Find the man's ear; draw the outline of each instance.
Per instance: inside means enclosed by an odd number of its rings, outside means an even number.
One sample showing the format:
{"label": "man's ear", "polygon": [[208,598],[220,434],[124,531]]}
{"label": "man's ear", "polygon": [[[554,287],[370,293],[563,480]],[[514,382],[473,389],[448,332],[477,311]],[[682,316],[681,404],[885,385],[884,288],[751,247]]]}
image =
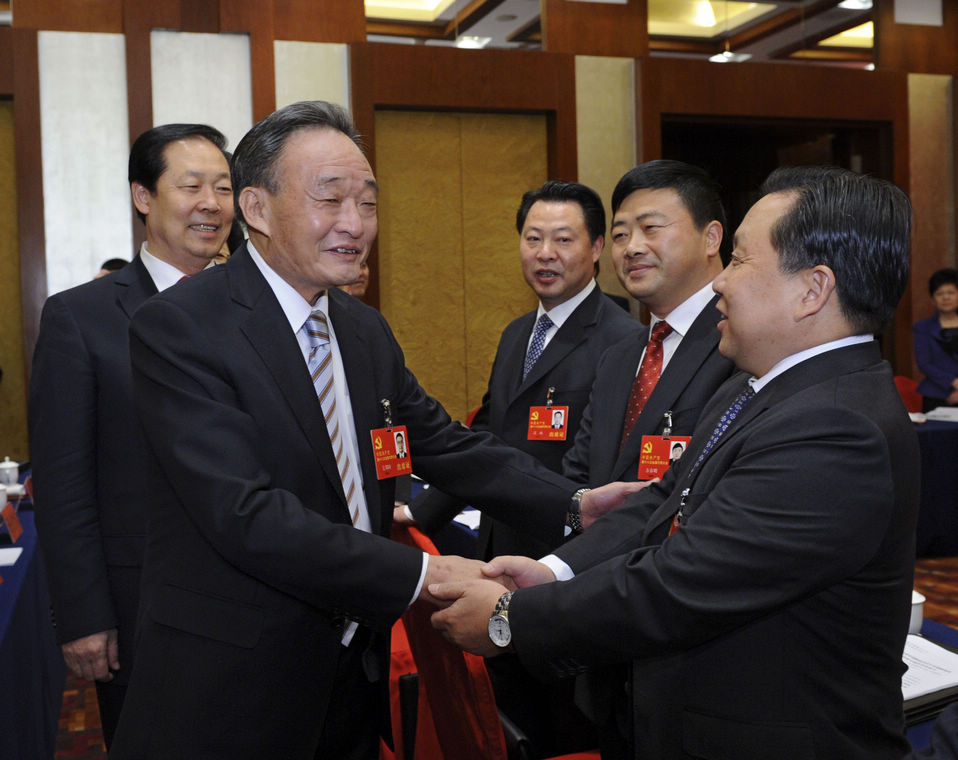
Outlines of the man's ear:
{"label": "man's ear", "polygon": [[723,237],[723,228],[720,222],[713,220],[707,224],[705,229],[706,253],[709,257],[717,257],[720,252],[721,244]]}
{"label": "man's ear", "polygon": [[131,183],[131,193],[133,202],[136,209],[144,215],[148,215],[150,211],[150,203],[153,196],[147,188],[138,182]]}
{"label": "man's ear", "polygon": [[265,196],[266,190],[260,187],[246,186],[240,193],[238,203],[248,228],[256,231],[270,237],[269,209],[267,200]]}
{"label": "man's ear", "polygon": [[819,313],[835,296],[836,282],[833,270],[825,265],[817,265],[799,274],[804,291],[799,308],[798,318]]}

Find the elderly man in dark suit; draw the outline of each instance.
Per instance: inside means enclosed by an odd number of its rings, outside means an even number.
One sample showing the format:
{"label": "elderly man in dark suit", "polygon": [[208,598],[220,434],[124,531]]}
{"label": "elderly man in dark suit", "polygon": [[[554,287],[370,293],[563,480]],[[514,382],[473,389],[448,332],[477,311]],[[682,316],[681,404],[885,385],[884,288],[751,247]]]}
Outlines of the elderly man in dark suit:
{"label": "elderly man in dark suit", "polygon": [[598,365],[590,399],[574,442],[563,460],[563,473],[584,485],[597,486],[615,480],[639,479],[640,453],[644,436],[661,436],[669,427],[671,435],[690,436],[706,401],[731,374],[735,366],[718,352],[719,333],[715,327],[721,316],[710,284],[722,269],[720,251],[725,225],[725,215],[716,182],[698,167],[674,160],[657,160],[634,167],[619,180],[612,194],[612,256],[617,275],[629,293],[650,310],[650,326],[610,347]]}
{"label": "elderly man in dark suit", "polygon": [[[377,758],[379,735],[388,736],[386,640],[391,625],[431,580],[476,573],[474,562],[429,556],[389,539],[394,487],[374,442],[401,430],[414,467],[453,493],[462,488],[502,506],[527,507],[530,522],[568,513],[575,485],[520,452],[453,422],[404,366],[402,353],[382,315],[336,287],[356,280],[377,232],[377,185],[346,111],[326,102],[289,105],[257,123],[236,147],[233,162],[237,207],[251,237],[226,262],[141,306],[130,327],[136,406],[155,461],[138,642],[138,661],[116,737],[112,758]],[[603,500],[592,491],[583,498],[583,509]],[[627,484],[609,489],[617,499],[630,490]]]}
{"label": "elderly man in dark suit", "polygon": [[114,273],[50,297],[44,306],[31,376],[30,425],[33,474],[39,535],[48,569],[57,634],[68,666],[80,677],[95,680],[105,741],[109,749],[132,668],[134,635],[146,526],[144,503],[149,480],[146,444],[134,415],[128,343],[129,320],[137,307],[151,296],[207,266],[228,235],[233,217],[232,190],[223,134],[210,126],[172,123],[148,130],[133,143],[129,161],[129,178],[134,205],[146,228],[146,241],[131,264]]}
{"label": "elderly man in dark suit", "polygon": [[678,466],[544,561],[501,557],[488,572],[505,571],[520,588],[512,593],[490,579],[433,587],[431,593],[457,603],[434,615],[434,622],[464,647],[487,654],[512,648],[530,668],[542,673],[570,673],[587,664],[632,661],[632,721],[625,727],[626,757],[676,760],[696,757],[891,760],[906,753],[901,688],[903,646],[909,622],[919,475],[917,440],[874,336],[890,319],[907,283],[911,213],[907,195],[889,183],[831,167],[776,170],[737,231],[731,263],[714,282],[722,314],[720,348],[742,371],[716,392]]}

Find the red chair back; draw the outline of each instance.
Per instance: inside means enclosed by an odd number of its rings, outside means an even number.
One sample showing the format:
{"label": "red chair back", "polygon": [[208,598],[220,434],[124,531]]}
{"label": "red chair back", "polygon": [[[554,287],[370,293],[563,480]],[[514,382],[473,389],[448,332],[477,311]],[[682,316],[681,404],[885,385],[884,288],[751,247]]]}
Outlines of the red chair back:
{"label": "red chair back", "polygon": [[917,390],[918,382],[911,378],[899,375],[895,375],[894,380],[898,391],[907,410],[912,413],[917,413],[922,411],[923,399]]}

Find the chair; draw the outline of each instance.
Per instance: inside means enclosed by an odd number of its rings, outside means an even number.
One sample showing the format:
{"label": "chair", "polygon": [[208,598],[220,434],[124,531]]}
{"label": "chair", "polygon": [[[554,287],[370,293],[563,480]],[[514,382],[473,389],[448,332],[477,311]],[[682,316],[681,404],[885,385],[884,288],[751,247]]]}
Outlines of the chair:
{"label": "chair", "polygon": [[923,398],[917,391],[918,382],[908,376],[895,375],[894,380],[897,389],[908,412],[913,413],[918,413],[922,412],[923,404]]}
{"label": "chair", "polygon": [[[483,658],[464,652],[444,639],[431,625],[430,618],[434,608],[423,602],[416,602],[396,625],[403,627],[425,697],[420,696],[420,708],[427,707],[430,714],[425,722],[433,724],[443,760],[524,760],[532,758],[530,742],[497,710],[494,695]],[[432,542],[414,527],[394,526],[392,538],[431,554],[439,554]],[[598,751],[562,756],[566,760],[599,760]],[[435,756],[424,754],[417,749],[417,760]],[[421,741],[423,734],[419,731],[417,743]],[[424,717],[420,712],[420,723]]]}

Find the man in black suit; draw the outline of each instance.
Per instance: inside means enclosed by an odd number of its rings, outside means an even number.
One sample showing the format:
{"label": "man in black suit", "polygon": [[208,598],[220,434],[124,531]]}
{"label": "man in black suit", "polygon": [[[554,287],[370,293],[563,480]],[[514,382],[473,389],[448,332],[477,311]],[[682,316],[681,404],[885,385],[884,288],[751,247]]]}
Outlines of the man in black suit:
{"label": "man in black suit", "polygon": [[148,485],[146,444],[134,416],[128,342],[128,324],[135,309],[149,297],[207,266],[226,238],[233,218],[232,190],[223,134],[206,125],[172,124],[149,129],[134,142],[128,163],[132,199],[146,230],[146,241],[132,263],[112,274],[50,297],[44,306],[32,369],[30,399],[30,429],[38,530],[48,570],[57,634],[68,666],[79,677],[95,680],[105,741],[109,749],[133,664],[133,644],[146,525],[144,498]]}
{"label": "man in black suit", "polygon": [[544,561],[502,557],[490,571],[505,571],[521,588],[512,594],[488,579],[430,589],[437,597],[460,600],[433,618],[458,643],[487,655],[501,648],[514,649],[522,661],[540,673],[570,673],[585,664],[632,661],[632,722],[626,727],[627,757],[675,760],[696,757],[891,760],[905,754],[901,685],[903,647],[909,621],[919,480],[918,442],[874,336],[890,319],[907,283],[911,211],[907,196],[891,184],[836,168],[776,170],[737,231],[731,263],[714,282],[722,314],[720,350],[742,369],[715,394],[678,466]]}
{"label": "man in black suit", "polygon": [[[602,294],[594,279],[595,265],[603,249],[606,218],[601,199],[592,189],[578,183],[551,181],[523,195],[515,218],[523,276],[540,300],[537,309],[511,322],[502,333],[483,402],[473,421],[473,429],[490,431],[511,445],[527,452],[551,469],[561,471],[563,458],[576,436],[601,357],[608,348],[622,340],[635,341],[639,323]],[[568,682],[548,687],[535,680],[514,657],[488,663],[498,705],[529,737],[539,753],[545,756],[586,748],[595,741],[588,724],[573,704],[572,684]],[[472,502],[482,511],[476,555],[486,559],[502,554],[520,554],[538,557],[554,549],[571,530],[555,519],[531,532],[517,525],[520,513],[499,512],[476,499]],[[447,523],[465,504],[431,486],[398,513],[408,509],[418,525],[428,532]],[[543,427],[533,429],[535,414]]]}
{"label": "man in black suit", "polygon": [[[638,332],[638,323],[604,296],[593,278],[594,266],[603,249],[606,218],[600,197],[590,188],[578,183],[551,181],[523,195],[516,217],[521,265],[526,281],[540,299],[538,308],[514,320],[503,331],[481,406],[472,423],[473,429],[490,431],[514,447],[527,452],[554,471],[562,470],[562,457],[571,446],[586,407],[599,359],[608,347]],[[542,555],[561,543],[565,526],[560,522],[538,526],[534,531],[516,529],[517,514],[492,512],[477,500],[473,501],[482,512],[476,556],[487,559],[502,554]],[[407,507],[416,524],[428,533],[445,524],[463,508],[463,502],[430,487]],[[532,414],[538,414],[546,431],[556,428],[556,417],[561,415],[560,436],[544,434],[540,427],[533,432]],[[399,509],[396,520],[404,519]]]}
{"label": "man in black suit", "polygon": [[[657,160],[634,167],[619,180],[612,194],[612,256],[617,275],[628,292],[651,311],[650,327],[611,346],[599,362],[590,398],[573,445],[563,460],[563,473],[584,485],[597,486],[615,480],[638,480],[642,436],[661,436],[668,426],[672,435],[690,436],[706,401],[734,370],[732,363],[718,352],[719,333],[715,327],[720,318],[711,284],[722,269],[720,253],[726,218],[716,183],[701,168],[673,160]],[[642,383],[642,367],[650,347],[666,324],[669,330],[661,341],[661,361],[658,380],[642,400],[635,400]]]}
{"label": "man in black suit", "polygon": [[[389,539],[394,490],[374,450],[374,440],[405,431],[407,454],[417,469],[451,492],[463,488],[502,508],[523,508],[531,522],[568,512],[574,485],[523,454],[452,421],[404,366],[402,353],[382,315],[336,287],[356,280],[377,232],[377,185],[346,111],[327,103],[295,103],[263,119],[239,142],[232,161],[237,205],[250,237],[226,262],[143,304],[132,321],[130,342],[136,405],[156,467],[149,494],[150,525],[144,566],[137,662],[111,758],[200,757],[369,760],[378,757],[378,737],[389,735],[387,702],[388,636],[391,625],[432,579],[476,574],[475,564],[458,558],[431,557]],[[582,499],[583,508],[593,508],[592,491]],[[621,497],[628,487],[610,489]]]}

